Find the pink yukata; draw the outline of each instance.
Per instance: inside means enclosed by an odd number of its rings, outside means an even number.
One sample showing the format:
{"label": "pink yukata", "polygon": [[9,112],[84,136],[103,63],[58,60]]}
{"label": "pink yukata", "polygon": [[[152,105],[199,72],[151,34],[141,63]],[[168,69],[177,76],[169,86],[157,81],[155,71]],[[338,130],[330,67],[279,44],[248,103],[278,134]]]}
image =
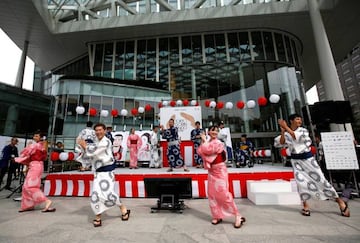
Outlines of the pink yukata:
{"label": "pink yukata", "polygon": [[138,150],[141,146],[142,145],[142,141],[140,137],[136,134],[131,134],[128,136],[127,143],[127,147],[129,148],[130,152],[130,161],[129,168],[137,168],[138,156]]}
{"label": "pink yukata", "polygon": [[202,158],[204,162],[204,168],[208,170],[208,194],[209,204],[213,220],[214,219],[224,219],[222,218],[235,215],[241,216],[234,201],[233,196],[229,191],[228,175],[227,168],[225,162],[226,158],[224,144],[219,139],[213,139],[208,142],[201,144],[198,149],[198,153]]}
{"label": "pink yukata", "polygon": [[28,170],[22,189],[22,193],[21,210],[27,210],[32,208],[37,205],[42,203],[48,200],[48,199],[40,188],[41,183],[41,179],[43,171],[43,162],[47,156],[47,151],[45,150],[43,142],[38,142],[29,145],[22,151],[20,157],[16,158],[15,157],[15,161],[28,166]]}

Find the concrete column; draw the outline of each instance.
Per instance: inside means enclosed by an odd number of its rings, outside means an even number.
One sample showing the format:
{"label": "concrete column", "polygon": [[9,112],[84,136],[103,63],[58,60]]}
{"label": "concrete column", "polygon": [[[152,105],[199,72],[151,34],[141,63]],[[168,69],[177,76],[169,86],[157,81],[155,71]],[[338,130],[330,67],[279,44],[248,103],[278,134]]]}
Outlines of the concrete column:
{"label": "concrete column", "polygon": [[[242,68],[242,66],[240,65],[238,70],[240,85],[240,99],[244,102],[248,101],[247,100],[246,90],[245,85],[244,74]],[[246,107],[245,109],[243,109],[244,130],[243,132],[245,133],[249,133],[250,131],[249,117],[248,110]]]}
{"label": "concrete column", "polygon": [[4,135],[9,136],[14,136],[14,135],[16,131],[16,127],[18,119],[18,105],[12,105],[8,108],[6,120],[5,122]]}
{"label": "concrete column", "polygon": [[23,84],[23,81],[25,68],[27,53],[29,41],[26,40],[24,43],[24,47],[22,53],[20,61],[16,78],[15,85],[17,87],[22,88]]}
{"label": "concrete column", "polygon": [[[343,101],[344,97],[335,64],[330,45],[328,39],[321,16],[317,0],[307,0],[311,22],[313,30],[314,37],[318,59],[321,76],[321,78],[324,84],[325,95],[327,100],[338,100]],[[340,131],[344,130],[342,125],[332,124],[330,126],[332,131]],[[350,129],[352,133],[352,128],[350,128]]]}
{"label": "concrete column", "polygon": [[196,73],[195,69],[191,69],[191,76],[192,92],[192,99],[196,100],[195,99],[197,98],[196,85]]}

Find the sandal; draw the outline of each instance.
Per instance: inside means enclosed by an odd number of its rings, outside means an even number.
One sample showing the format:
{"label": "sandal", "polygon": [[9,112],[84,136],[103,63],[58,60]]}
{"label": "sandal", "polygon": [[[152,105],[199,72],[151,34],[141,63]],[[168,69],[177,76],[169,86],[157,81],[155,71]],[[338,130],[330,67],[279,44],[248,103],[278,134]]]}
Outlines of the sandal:
{"label": "sandal", "polygon": [[102,226],[102,222],[101,219],[94,219],[93,221],[93,225],[94,227],[98,227]]}
{"label": "sandal", "polygon": [[128,220],[130,216],[130,212],[132,211],[128,210],[127,211],[126,213],[121,215],[122,222],[123,221],[127,221]]}
{"label": "sandal", "polygon": [[237,226],[235,222],[234,224],[234,228],[241,228],[244,222],[245,223],[246,222],[246,218],[242,217],[240,219],[240,224],[238,225]]}
{"label": "sandal", "polygon": [[41,211],[43,213],[51,212],[55,212],[56,210],[56,208],[48,208]]}
{"label": "sandal", "polygon": [[18,212],[20,213],[30,211],[32,211],[36,209],[33,207],[25,209],[20,209]]}
{"label": "sandal", "polygon": [[345,207],[346,208],[342,209],[340,207],[341,215],[345,217],[350,217],[350,211],[348,207],[348,205],[345,201]]}
{"label": "sandal", "polygon": [[222,222],[222,219],[213,219],[211,222],[211,224],[216,225]]}
{"label": "sandal", "polygon": [[310,210],[308,210],[302,209],[302,212],[301,212],[303,216],[310,216]]}

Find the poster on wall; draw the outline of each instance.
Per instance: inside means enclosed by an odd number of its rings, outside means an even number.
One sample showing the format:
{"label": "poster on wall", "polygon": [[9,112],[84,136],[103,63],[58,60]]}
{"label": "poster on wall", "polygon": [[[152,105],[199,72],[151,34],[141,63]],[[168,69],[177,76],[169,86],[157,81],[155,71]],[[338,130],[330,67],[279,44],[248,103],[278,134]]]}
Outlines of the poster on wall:
{"label": "poster on wall", "polygon": [[202,122],[201,110],[201,106],[185,106],[183,107],[164,107],[160,109],[160,125],[162,125],[166,128],[168,128],[168,122],[171,118],[174,119],[174,124],[178,129],[178,133],[180,140],[186,141],[187,140],[191,140],[190,135],[191,131],[195,128],[195,122],[198,121]]}
{"label": "poster on wall", "polygon": [[351,132],[326,132],[321,134],[321,136],[323,147],[325,159],[326,167],[329,170],[354,170],[354,169],[358,170],[359,166],[356,154],[353,138],[354,140],[353,136]]}

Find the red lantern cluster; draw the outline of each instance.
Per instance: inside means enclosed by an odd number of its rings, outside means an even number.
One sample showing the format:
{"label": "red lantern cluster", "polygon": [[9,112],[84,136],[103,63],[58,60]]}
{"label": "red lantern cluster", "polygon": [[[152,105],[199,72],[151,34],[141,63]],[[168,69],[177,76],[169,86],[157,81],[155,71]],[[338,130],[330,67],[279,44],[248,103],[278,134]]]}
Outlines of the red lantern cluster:
{"label": "red lantern cluster", "polygon": [[238,109],[243,109],[245,107],[245,103],[242,101],[238,101],[236,105]]}
{"label": "red lantern cluster", "polygon": [[175,107],[176,105],[176,101],[172,100],[170,102],[170,106]]}
{"label": "red lantern cluster", "polygon": [[150,104],[146,104],[145,107],[145,111],[150,111],[152,108]]}
{"label": "red lantern cluster", "polygon": [[133,116],[139,115],[138,114],[138,109],[136,108],[132,108],[131,113]]}
{"label": "red lantern cluster", "polygon": [[258,98],[258,102],[259,106],[266,106],[268,101],[267,102],[267,98],[263,96],[262,96]]}
{"label": "red lantern cluster", "polygon": [[184,106],[188,106],[189,104],[189,102],[186,98],[184,101],[183,99],[183,104]]}
{"label": "red lantern cluster", "polygon": [[158,104],[158,108],[162,108],[163,106],[162,102],[159,102]]}
{"label": "red lantern cluster", "polygon": [[96,116],[97,114],[97,110],[94,108],[90,108],[89,111],[89,115],[92,116]]}
{"label": "red lantern cluster", "polygon": [[111,112],[111,114],[113,117],[117,117],[119,114],[119,113],[117,109],[113,109]]}
{"label": "red lantern cluster", "polygon": [[73,159],[74,161],[75,156],[76,155],[72,152],[69,152],[68,155],[68,160],[72,161]]}
{"label": "red lantern cluster", "polygon": [[218,101],[216,107],[218,109],[222,109],[224,106],[224,102],[220,101]]}
{"label": "red lantern cluster", "polygon": [[50,156],[50,160],[52,161],[56,161],[59,160],[59,153],[57,152],[52,152]]}
{"label": "red lantern cluster", "polygon": [[317,151],[316,152],[316,147],[315,146],[311,146],[310,149],[312,154],[315,155]]}
{"label": "red lantern cluster", "polygon": [[206,107],[209,107],[211,101],[210,100],[206,100],[205,103],[204,103]]}

